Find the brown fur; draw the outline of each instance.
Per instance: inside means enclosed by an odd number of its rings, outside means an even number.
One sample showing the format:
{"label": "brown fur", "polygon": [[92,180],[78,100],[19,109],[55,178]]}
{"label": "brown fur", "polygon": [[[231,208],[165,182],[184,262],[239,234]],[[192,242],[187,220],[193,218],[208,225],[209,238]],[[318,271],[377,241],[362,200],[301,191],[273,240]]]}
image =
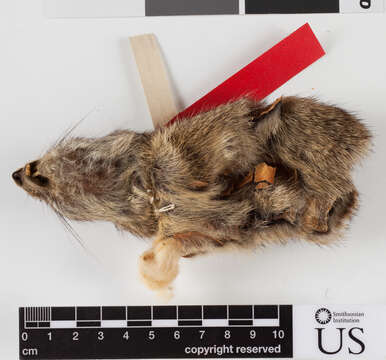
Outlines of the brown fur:
{"label": "brown fur", "polygon": [[[118,131],[101,138],[70,138],[62,140],[41,158],[13,174],[14,180],[32,195],[48,203],[58,212],[68,218],[81,221],[111,220],[118,227],[142,237],[156,237],[152,247],[140,259],[140,273],[146,284],[154,290],[166,290],[178,273],[178,263],[181,256],[189,257],[222,248],[252,248],[271,241],[283,242],[291,238],[302,238],[321,244],[325,244],[338,237],[357,206],[357,193],[350,174],[353,167],[368,151],[371,135],[364,125],[352,115],[341,109],[306,98],[285,97],[269,106],[246,99],[236,101],[154,131],[141,134],[130,131]],[[278,168],[274,184],[258,191],[253,184],[237,187],[254,167],[263,162]]]}

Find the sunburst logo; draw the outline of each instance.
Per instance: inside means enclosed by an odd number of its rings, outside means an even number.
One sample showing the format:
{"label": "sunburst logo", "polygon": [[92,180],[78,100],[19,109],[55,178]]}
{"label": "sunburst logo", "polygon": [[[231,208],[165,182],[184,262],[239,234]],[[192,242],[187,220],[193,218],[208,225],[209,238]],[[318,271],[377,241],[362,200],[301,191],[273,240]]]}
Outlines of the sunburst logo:
{"label": "sunburst logo", "polygon": [[320,324],[324,325],[328,324],[331,320],[332,319],[332,315],[330,311],[328,309],[324,308],[320,308],[320,309],[316,311],[315,316],[316,321]]}

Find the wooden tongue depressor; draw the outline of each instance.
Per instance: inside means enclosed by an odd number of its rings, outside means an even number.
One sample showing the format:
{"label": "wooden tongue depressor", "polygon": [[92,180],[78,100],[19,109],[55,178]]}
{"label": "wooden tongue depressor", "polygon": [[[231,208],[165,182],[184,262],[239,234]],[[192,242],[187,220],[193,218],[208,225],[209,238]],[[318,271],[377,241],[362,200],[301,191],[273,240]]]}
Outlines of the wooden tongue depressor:
{"label": "wooden tongue depressor", "polygon": [[146,97],[152,119],[155,128],[165,125],[171,119],[178,113],[166,68],[157,40],[154,34],[145,34],[129,38],[135,58]]}

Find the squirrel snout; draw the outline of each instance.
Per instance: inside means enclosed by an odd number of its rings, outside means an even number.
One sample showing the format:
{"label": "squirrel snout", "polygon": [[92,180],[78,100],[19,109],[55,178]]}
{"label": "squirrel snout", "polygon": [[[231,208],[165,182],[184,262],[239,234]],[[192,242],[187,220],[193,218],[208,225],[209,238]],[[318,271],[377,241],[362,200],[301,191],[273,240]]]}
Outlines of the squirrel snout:
{"label": "squirrel snout", "polygon": [[15,182],[18,186],[22,186],[22,169],[20,169],[12,173],[12,177]]}

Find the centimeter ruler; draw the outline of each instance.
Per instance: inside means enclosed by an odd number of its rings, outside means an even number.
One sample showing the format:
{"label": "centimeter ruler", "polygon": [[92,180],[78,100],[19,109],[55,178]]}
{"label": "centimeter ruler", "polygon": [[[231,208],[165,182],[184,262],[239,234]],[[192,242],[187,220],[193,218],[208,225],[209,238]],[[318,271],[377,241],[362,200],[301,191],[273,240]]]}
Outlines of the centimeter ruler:
{"label": "centimeter ruler", "polygon": [[182,358],[255,358],[338,359],[386,359],[386,351],[384,345],[386,338],[386,306],[370,306],[336,305],[332,306],[252,305],[191,305],[183,306],[49,307],[27,307],[19,309],[20,345],[20,359],[141,359]]}
{"label": "centimeter ruler", "polygon": [[87,17],[116,17],[149,16],[190,15],[222,15],[226,14],[233,15],[282,13],[284,14],[297,13],[365,13],[384,12],[384,0],[220,0],[107,0],[45,0],[45,12],[48,17],[58,18]]}

